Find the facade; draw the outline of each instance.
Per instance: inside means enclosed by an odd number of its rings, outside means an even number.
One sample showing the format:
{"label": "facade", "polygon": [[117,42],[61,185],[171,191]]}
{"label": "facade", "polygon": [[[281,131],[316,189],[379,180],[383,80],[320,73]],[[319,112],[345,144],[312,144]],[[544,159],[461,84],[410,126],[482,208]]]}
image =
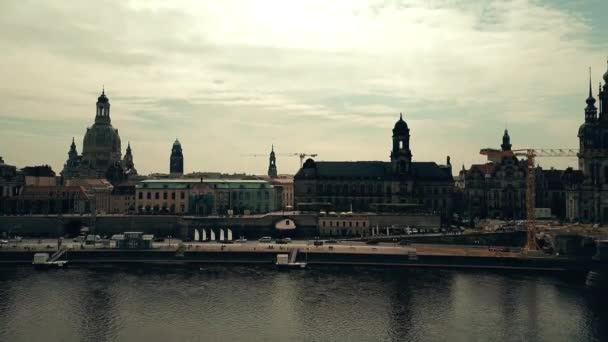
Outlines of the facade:
{"label": "facade", "polygon": [[135,213],[136,209],[136,196],[135,185],[126,184],[124,185],[120,185],[114,186],[111,192],[110,199],[110,214],[128,214]]}
{"label": "facade", "polygon": [[90,203],[90,211],[99,214],[107,214],[111,212],[111,195],[114,187],[108,180],[101,178],[90,178],[86,179],[80,178],[72,179],[66,181],[66,186],[81,186],[89,197]]}
{"label": "facade", "polygon": [[467,170],[461,170],[459,177],[463,191],[464,214],[469,217],[515,219],[526,219],[526,183],[527,165],[525,160],[520,160],[512,154],[510,137],[508,132],[505,128],[501,146],[502,153],[498,159],[492,160],[485,164],[474,164]]}
{"label": "facade", "polygon": [[142,181],[136,185],[136,208],[138,213],[145,214],[189,214],[202,216],[207,215],[226,215],[231,213],[236,215],[247,214],[257,214],[270,212],[278,209],[274,185],[262,180],[214,179],[157,179]]}
{"label": "facade", "polygon": [[410,130],[401,116],[393,128],[390,162],[379,161],[325,162],[308,159],[294,177],[294,201],[297,209],[365,212],[370,211],[432,211],[446,218],[450,216],[452,209],[453,180],[449,156],[446,165],[439,165],[433,162],[413,162],[410,147]]}
{"label": "facade", "polygon": [[110,108],[110,102],[104,91],[98,98],[96,105],[96,114],[94,124],[87,129],[83,142],[83,146],[82,155],[78,155],[74,139],[73,140],[68,153],[68,158],[64,166],[61,177],[65,180],[76,178],[106,178],[113,184],[117,184],[138,174],[134,166],[130,143],[123,159],[121,156],[121,140],[117,130],[111,125]]}
{"label": "facade", "polygon": [[22,170],[26,186],[53,186],[57,185],[56,179],[56,175],[50,166],[46,165],[41,166],[37,166],[25,167]]}
{"label": "facade", "polygon": [[5,164],[4,160],[0,156],[0,214],[8,214],[16,212],[16,203],[15,199],[20,195],[25,184],[25,180],[22,172],[18,170],[15,166]]}
{"label": "facade", "polygon": [[582,179],[578,182],[574,182],[568,185],[567,193],[566,210],[568,214],[568,220],[577,221],[603,223],[608,223],[608,71],[603,75],[604,85],[599,85],[599,108],[595,105],[597,100],[593,97],[591,79],[589,83],[589,91],[584,114],[584,121],[578,130],[579,146],[579,151],[578,155],[579,169],[582,173]]}
{"label": "facade", "polygon": [[183,154],[181,144],[177,138],[173,144],[171,153],[170,158],[170,177],[177,177],[175,178],[183,177],[184,171],[183,162],[184,162],[183,158]]}
{"label": "facade", "polygon": [[10,211],[6,214],[16,214],[20,215],[27,214],[80,214],[89,212],[90,207],[89,204],[90,199],[84,188],[77,186],[56,186],[27,186],[23,188],[20,195],[12,198],[9,205]]}
{"label": "facade", "polygon": [[339,214],[329,214],[318,217],[318,225],[319,233],[323,236],[364,236],[369,235],[370,229],[369,215],[359,214]]}

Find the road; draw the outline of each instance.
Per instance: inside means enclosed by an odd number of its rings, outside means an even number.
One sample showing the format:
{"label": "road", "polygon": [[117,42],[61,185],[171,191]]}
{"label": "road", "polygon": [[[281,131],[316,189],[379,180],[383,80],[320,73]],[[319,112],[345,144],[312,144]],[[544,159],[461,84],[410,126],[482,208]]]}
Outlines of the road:
{"label": "road", "polygon": [[[153,248],[161,250],[177,250],[181,243],[186,251],[215,252],[258,252],[281,251],[289,252],[290,250],[297,249],[311,253],[342,253],[407,255],[464,256],[491,257],[519,257],[523,254],[518,251],[501,251],[485,246],[465,246],[422,244],[401,245],[397,243],[384,242],[373,245],[369,245],[363,242],[353,241],[346,241],[330,244],[326,242],[321,246],[315,246],[313,240],[295,240],[288,244],[262,243],[256,240],[239,243],[201,242],[183,242],[178,239],[166,239],[162,242],[153,242]],[[0,245],[0,250],[26,250],[43,251],[51,253],[57,250],[57,239],[24,239],[19,242],[12,242]],[[103,249],[108,248],[109,244],[98,243],[94,245],[85,245],[80,242],[64,239],[62,245],[74,250],[85,249]]]}

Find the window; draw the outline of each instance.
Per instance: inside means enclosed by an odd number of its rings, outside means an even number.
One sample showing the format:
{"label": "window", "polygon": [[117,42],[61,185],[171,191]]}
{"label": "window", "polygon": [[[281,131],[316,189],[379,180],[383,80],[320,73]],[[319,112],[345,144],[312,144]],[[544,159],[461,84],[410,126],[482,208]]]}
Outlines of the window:
{"label": "window", "polygon": [[149,199],[151,199],[151,193],[149,192],[146,193],[146,198]]}
{"label": "window", "polygon": [[[182,201],[185,197],[185,193],[183,191],[181,192],[180,193],[180,199],[182,199]],[[183,208],[183,205],[182,206]],[[182,210],[183,212],[183,209]]]}
{"label": "window", "polygon": [[404,144],[402,140],[400,141],[399,142],[399,148],[400,150],[403,149]]}
{"label": "window", "polygon": [[167,198],[167,194],[165,191],[163,194],[163,199],[166,200]]}
{"label": "window", "polygon": [[172,192],[171,195],[171,199],[174,200],[176,199],[175,192]]}
{"label": "window", "polygon": [[155,192],[155,199],[159,199],[159,192]]}
{"label": "window", "polygon": [[143,194],[141,191],[139,194],[139,198],[140,200],[143,199]]}

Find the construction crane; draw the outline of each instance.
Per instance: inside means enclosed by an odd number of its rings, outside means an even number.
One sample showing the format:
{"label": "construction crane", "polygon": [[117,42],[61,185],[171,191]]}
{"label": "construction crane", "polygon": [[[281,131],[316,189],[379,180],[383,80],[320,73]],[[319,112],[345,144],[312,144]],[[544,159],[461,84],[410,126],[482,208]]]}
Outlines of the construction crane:
{"label": "construction crane", "polygon": [[[300,169],[302,168],[305,157],[309,157],[313,158],[318,156],[318,154],[314,153],[282,153],[280,154],[275,154],[275,156],[298,156],[300,160]],[[246,157],[269,157],[269,154],[249,154],[245,155],[241,155],[241,156]]]}
{"label": "construction crane", "polygon": [[[529,251],[537,251],[538,247],[536,240],[536,228],[535,211],[536,203],[535,199],[536,191],[536,178],[535,158],[540,157],[578,157],[581,150],[569,148],[559,149],[535,149],[531,148],[510,150],[505,151],[487,148],[481,150],[480,154],[487,156],[489,160],[494,161],[498,160],[502,157],[508,156],[525,157],[527,162],[526,187],[526,222],[527,236],[526,249]],[[600,156],[606,154],[606,150],[590,150],[588,149],[583,152],[586,157]]]}

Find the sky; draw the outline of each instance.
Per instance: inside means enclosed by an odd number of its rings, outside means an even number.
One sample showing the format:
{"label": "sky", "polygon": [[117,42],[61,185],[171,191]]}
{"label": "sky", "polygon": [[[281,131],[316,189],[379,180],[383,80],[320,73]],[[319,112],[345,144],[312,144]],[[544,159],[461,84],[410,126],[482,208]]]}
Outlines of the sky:
{"label": "sky", "polygon": [[[93,124],[96,100],[104,86],[111,103],[112,125],[119,130],[123,152],[130,141],[138,173],[168,172],[171,147],[177,137],[183,145],[185,172],[204,171],[266,173],[268,158],[248,155],[267,154],[274,143],[279,173],[296,173],[300,159],[287,153],[317,153],[316,160],[390,160],[391,130],[401,111],[411,131],[410,145],[414,161],[434,161],[443,164],[449,154],[455,170],[484,161],[480,148],[500,146],[503,130],[508,127],[514,148],[577,148],[577,131],[583,120],[591,66],[594,95],[607,66],[608,1],[443,0],[365,1],[356,0],[174,1],[51,1],[9,0],[0,3],[0,154],[6,163],[19,166],[49,164],[59,174],[74,136],[80,153],[86,128]],[[576,159],[538,160],[542,167],[577,166]]]}

